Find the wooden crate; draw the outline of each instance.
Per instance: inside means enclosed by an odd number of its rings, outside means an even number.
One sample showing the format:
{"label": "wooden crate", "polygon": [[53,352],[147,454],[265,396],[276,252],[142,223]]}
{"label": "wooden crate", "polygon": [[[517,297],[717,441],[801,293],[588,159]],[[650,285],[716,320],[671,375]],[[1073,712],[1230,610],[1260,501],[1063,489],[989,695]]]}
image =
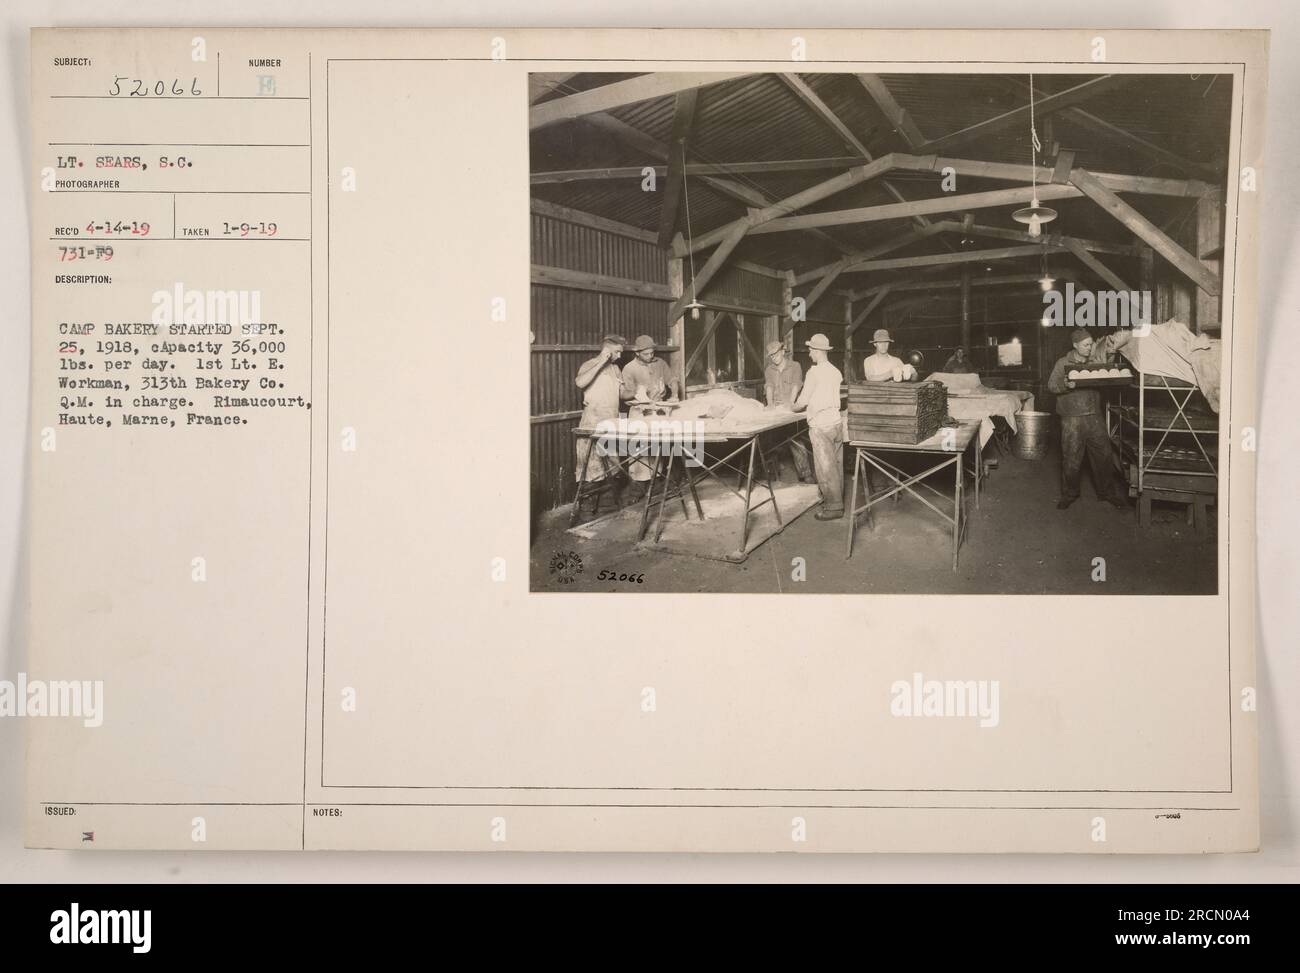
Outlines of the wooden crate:
{"label": "wooden crate", "polygon": [[925,440],[937,433],[947,413],[947,391],[942,383],[933,381],[920,383],[864,382],[850,383],[848,397],[848,432],[850,440],[914,444]]}

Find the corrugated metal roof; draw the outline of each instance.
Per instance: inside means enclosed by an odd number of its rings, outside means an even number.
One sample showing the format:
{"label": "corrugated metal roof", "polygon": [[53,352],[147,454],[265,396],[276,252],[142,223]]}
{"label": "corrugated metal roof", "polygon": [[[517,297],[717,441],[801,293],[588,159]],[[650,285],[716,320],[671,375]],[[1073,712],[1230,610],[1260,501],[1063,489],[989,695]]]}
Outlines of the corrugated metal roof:
{"label": "corrugated metal roof", "polygon": [[[688,149],[690,161],[722,164],[845,156],[853,152],[829,122],[803,100],[779,74],[755,74],[701,88]],[[1226,153],[1231,107],[1231,76],[1150,75],[1095,95],[1077,107],[1193,163],[1217,165]],[[937,139],[1028,104],[1027,75],[931,74],[885,74],[884,82],[927,139]],[[797,231],[746,236],[736,251],[738,257],[780,269],[808,270],[836,259],[846,248],[864,248],[901,232],[909,222],[892,220],[832,227],[821,233]],[[530,169],[540,171],[663,164],[610,132],[575,120],[532,132]],[[534,197],[646,229],[658,229],[664,189],[645,193],[638,178],[534,185]],[[1076,152],[1076,163],[1095,170],[1185,178],[1189,175],[1119,139],[1101,137],[1063,112],[1039,119],[1039,134],[1048,152],[1052,141]],[[802,74],[798,76],[872,155],[909,149],[853,74]],[[943,155],[1026,165],[1031,157],[1028,126],[1019,124],[943,150]],[[696,177],[690,178],[690,228],[698,235],[742,216],[748,204]],[[831,169],[760,173],[730,173],[726,180],[768,200],[782,199],[827,179]],[[1052,202],[1061,215],[1056,227],[1078,236],[1125,241],[1129,234],[1087,199]],[[671,135],[676,97],[666,96],[614,109],[608,115],[664,146]],[[847,190],[799,211],[811,213],[893,203],[897,200],[879,180]],[[942,198],[938,175],[896,172],[888,179],[907,199]],[[1181,218],[1190,201],[1131,195],[1128,200],[1160,225]],[[565,79],[543,101],[632,77],[625,74],[582,73]],[[1039,99],[1088,81],[1096,75],[1035,75],[1034,90]],[[1016,229],[1009,207],[977,211],[976,222]],[[958,194],[1008,187],[1007,182],[963,178]],[[916,246],[920,253],[946,252],[944,241],[931,237]],[[684,206],[679,208],[678,229],[686,229]]]}

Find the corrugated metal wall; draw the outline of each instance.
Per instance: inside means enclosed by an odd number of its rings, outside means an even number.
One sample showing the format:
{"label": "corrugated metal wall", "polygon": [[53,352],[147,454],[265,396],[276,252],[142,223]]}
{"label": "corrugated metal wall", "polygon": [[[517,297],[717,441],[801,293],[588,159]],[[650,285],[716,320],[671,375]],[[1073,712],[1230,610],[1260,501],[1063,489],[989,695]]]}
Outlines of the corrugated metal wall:
{"label": "corrugated metal wall", "polygon": [[[604,334],[619,333],[631,340],[640,334],[651,334],[659,344],[668,344],[667,304],[662,300],[535,284],[531,288],[531,329],[533,334],[530,399],[532,505],[534,513],[569,502],[574,494],[574,443],[572,433],[582,407],[581,394],[572,381],[580,364],[594,355]],[[531,258],[533,264],[666,285],[668,257],[653,242],[533,212]]]}
{"label": "corrugated metal wall", "polygon": [[771,314],[780,314],[783,284],[782,280],[773,276],[759,273],[731,265],[725,265],[709,282],[701,298],[704,302],[722,306],[735,306]]}

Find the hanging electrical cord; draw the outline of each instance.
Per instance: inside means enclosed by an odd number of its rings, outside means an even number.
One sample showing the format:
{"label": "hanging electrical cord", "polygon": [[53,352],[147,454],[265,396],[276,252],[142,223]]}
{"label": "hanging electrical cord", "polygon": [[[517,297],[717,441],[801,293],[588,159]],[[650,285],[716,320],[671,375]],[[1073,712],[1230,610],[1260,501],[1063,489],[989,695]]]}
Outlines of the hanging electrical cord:
{"label": "hanging electrical cord", "polygon": [[1041,225],[1057,218],[1056,211],[1048,207],[1041,206],[1037,194],[1038,154],[1042,148],[1036,128],[1034,89],[1034,76],[1031,72],[1029,76],[1029,91],[1032,201],[1030,206],[1018,209],[1013,214],[1013,219],[1028,226],[1028,235],[1033,238],[1041,236]]}
{"label": "hanging electrical cord", "polygon": [[691,275],[691,286],[692,300],[687,306],[691,313],[692,319],[698,319],[701,307],[696,290],[696,276],[693,258],[693,236],[690,212],[689,187],[685,164],[686,156],[684,139],[681,148],[683,192],[686,215],[686,224],[688,243],[688,253]]}
{"label": "hanging electrical cord", "polygon": [[1029,74],[1030,97],[1031,151],[1031,183],[1036,199],[1036,180],[1038,161],[1037,156],[1042,147],[1036,128],[1035,105],[1033,86],[1033,74]]}

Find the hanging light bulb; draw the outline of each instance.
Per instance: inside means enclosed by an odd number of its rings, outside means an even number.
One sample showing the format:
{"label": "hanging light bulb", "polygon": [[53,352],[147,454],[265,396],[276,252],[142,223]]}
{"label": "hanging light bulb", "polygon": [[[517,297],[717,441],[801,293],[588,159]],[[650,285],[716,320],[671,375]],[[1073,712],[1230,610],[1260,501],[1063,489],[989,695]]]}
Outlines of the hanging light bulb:
{"label": "hanging light bulb", "polygon": [[1035,191],[1030,206],[1016,210],[1013,214],[1013,218],[1018,222],[1028,225],[1028,235],[1033,238],[1039,238],[1042,232],[1041,225],[1055,220],[1058,214],[1055,210],[1040,204]]}
{"label": "hanging light bulb", "polygon": [[1042,291],[1045,293],[1053,289],[1056,282],[1048,270],[1046,253],[1044,253],[1042,260],[1043,275],[1038,282]]}
{"label": "hanging light bulb", "polygon": [[703,306],[698,300],[693,299],[686,307],[690,312],[692,320],[698,320],[700,316],[700,312]]}
{"label": "hanging light bulb", "polygon": [[1055,210],[1041,205],[1036,193],[1036,179],[1038,168],[1037,152],[1042,148],[1036,129],[1034,109],[1033,74],[1030,74],[1030,96],[1031,178],[1032,191],[1031,206],[1018,209],[1013,213],[1013,219],[1028,226],[1028,235],[1037,240],[1042,234],[1042,225],[1055,220],[1058,214]]}

